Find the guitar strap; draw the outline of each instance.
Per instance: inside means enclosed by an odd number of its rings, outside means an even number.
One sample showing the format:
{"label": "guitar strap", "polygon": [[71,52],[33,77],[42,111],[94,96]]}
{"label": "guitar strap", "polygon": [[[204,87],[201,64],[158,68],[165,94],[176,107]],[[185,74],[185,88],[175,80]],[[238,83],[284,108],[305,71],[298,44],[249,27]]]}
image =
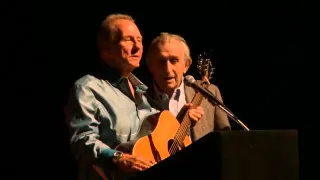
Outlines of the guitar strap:
{"label": "guitar strap", "polygon": [[163,107],[163,106],[158,104],[149,94],[145,93],[144,94],[146,97],[151,106],[156,108],[161,111],[167,110]]}
{"label": "guitar strap", "polygon": [[[144,94],[146,97],[151,106],[156,108],[161,111],[167,110],[165,108],[157,103],[156,102],[149,94],[145,93]],[[188,109],[184,107],[183,107],[179,112],[177,116],[176,117],[179,122],[181,122],[183,117],[187,111]],[[189,133],[191,133],[189,130],[188,135],[192,135]]]}

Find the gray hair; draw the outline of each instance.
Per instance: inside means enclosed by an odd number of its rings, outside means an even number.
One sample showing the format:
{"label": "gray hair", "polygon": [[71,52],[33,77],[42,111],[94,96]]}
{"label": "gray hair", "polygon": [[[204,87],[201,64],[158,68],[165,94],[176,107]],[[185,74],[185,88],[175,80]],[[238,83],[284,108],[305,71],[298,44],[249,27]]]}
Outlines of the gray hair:
{"label": "gray hair", "polygon": [[151,59],[152,54],[154,49],[159,44],[164,44],[169,42],[172,40],[176,40],[181,42],[184,48],[184,51],[185,61],[190,60],[190,65],[192,61],[192,59],[190,53],[190,49],[185,39],[181,36],[177,34],[174,34],[166,32],[161,32],[160,35],[155,38],[154,38],[149,47],[148,51],[146,55],[146,63],[149,64]]}

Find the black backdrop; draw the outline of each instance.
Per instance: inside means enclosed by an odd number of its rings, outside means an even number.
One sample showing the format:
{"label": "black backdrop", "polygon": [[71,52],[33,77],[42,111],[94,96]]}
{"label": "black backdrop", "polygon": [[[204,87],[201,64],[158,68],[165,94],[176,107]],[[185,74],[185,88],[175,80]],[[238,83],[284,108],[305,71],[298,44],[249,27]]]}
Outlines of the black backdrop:
{"label": "black backdrop", "polygon": [[[15,164],[21,162],[21,158],[26,162],[31,163],[38,159],[43,162],[25,172],[32,173],[49,172],[49,176],[66,177],[73,177],[72,162],[67,149],[68,141],[63,112],[63,108],[69,89],[73,82],[91,69],[96,55],[95,43],[96,33],[101,22],[107,14],[115,12],[128,13],[134,17],[144,37],[144,45],[146,50],[152,38],[164,31],[180,34],[185,37],[190,47],[194,62],[188,73],[197,77],[196,64],[197,54],[214,49],[212,60],[215,67],[212,82],[219,86],[226,105],[252,130],[263,129],[297,129],[299,133],[301,172],[305,176],[315,173],[309,163],[314,156],[308,150],[311,144],[307,141],[308,130],[308,126],[311,122],[307,109],[304,105],[308,93],[306,75],[304,50],[305,40],[305,35],[302,5],[297,2],[281,0],[273,3],[269,1],[249,2],[245,1],[227,2],[183,2],[173,6],[172,2],[118,3],[114,5],[107,1],[77,2],[47,2],[32,6],[26,2],[17,4],[13,2],[9,3],[5,12],[8,18],[5,22],[3,37],[6,49],[5,57],[9,62],[4,70],[6,76],[3,86],[7,94],[4,98],[9,99],[7,105],[7,113],[14,121],[9,122],[10,131],[17,134],[18,144],[23,144],[28,153],[22,153],[19,148],[14,148],[17,142],[7,138],[14,145],[4,149],[11,153],[4,154],[18,154],[19,161],[8,160],[9,164]],[[136,75],[144,81],[150,77],[147,70],[143,58],[140,69],[135,70]],[[20,128],[28,132],[21,135]],[[240,129],[237,125],[233,124],[235,130]]]}

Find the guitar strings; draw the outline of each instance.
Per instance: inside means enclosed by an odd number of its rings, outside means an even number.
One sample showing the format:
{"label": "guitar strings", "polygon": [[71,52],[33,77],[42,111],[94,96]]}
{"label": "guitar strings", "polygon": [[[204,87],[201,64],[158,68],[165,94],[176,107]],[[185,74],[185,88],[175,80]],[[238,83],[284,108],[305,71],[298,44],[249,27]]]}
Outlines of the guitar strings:
{"label": "guitar strings", "polygon": [[[180,134],[178,133],[175,139],[174,140],[174,141],[169,149],[169,152],[171,156],[173,152],[174,155],[178,150],[179,148],[179,143],[177,142],[181,141],[179,142],[183,142],[183,138],[185,138]],[[182,126],[182,130],[183,130],[187,131],[189,128],[190,120],[185,122],[189,122],[189,123],[185,125],[184,123]]]}
{"label": "guitar strings", "polygon": [[[184,134],[179,133],[179,129],[176,135],[170,148],[169,149],[169,154],[172,155],[174,154],[178,151],[179,147],[179,143],[177,142],[182,142],[183,144],[183,140],[184,136],[181,136]],[[182,130],[184,130],[186,132],[190,128],[191,124],[191,123],[190,119],[186,120],[185,119],[185,118],[189,118],[187,115],[183,120],[183,121],[180,127],[182,126]],[[203,98],[203,96],[198,92],[195,97],[194,107],[196,104],[196,106],[200,105],[201,102]]]}
{"label": "guitar strings", "polygon": [[[178,151],[179,147],[178,141],[183,143],[183,138],[184,138],[181,133],[179,135],[179,129],[170,148],[169,147],[169,152],[171,156],[173,152],[174,154]],[[207,75],[211,76],[212,72],[210,74],[208,71],[209,69],[213,70],[210,58],[206,58],[206,63],[210,63],[209,64],[205,64],[205,73],[203,74],[207,74],[204,77],[204,81],[209,84],[203,85],[206,86],[210,85],[209,77],[208,79]],[[203,98],[203,96],[198,92],[194,98],[195,98],[195,104],[200,105],[201,102]],[[181,124],[183,130],[187,131],[190,127],[191,126],[191,122],[189,118],[188,120],[190,121],[182,121],[185,122],[189,123],[187,124]],[[198,61],[198,67],[200,70],[203,65],[203,61],[201,60],[202,61]],[[201,54],[199,57],[199,59],[203,59]],[[211,55],[212,51],[211,53],[210,51],[210,57]],[[206,55],[205,52],[204,55]]]}

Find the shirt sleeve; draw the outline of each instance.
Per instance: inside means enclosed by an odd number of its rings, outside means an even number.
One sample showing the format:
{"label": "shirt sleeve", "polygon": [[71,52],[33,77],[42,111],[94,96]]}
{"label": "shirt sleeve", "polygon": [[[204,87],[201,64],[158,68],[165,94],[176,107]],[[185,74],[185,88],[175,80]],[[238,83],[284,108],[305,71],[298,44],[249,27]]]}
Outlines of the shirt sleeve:
{"label": "shirt sleeve", "polygon": [[99,110],[97,100],[94,95],[92,91],[88,86],[80,85],[76,85],[71,93],[71,96],[69,104],[70,118],[69,122],[69,126],[71,134],[71,150],[75,155],[76,159],[83,158],[90,161],[96,162],[100,159],[111,159],[115,151],[101,141],[99,139],[99,124],[100,126],[99,117]]}

